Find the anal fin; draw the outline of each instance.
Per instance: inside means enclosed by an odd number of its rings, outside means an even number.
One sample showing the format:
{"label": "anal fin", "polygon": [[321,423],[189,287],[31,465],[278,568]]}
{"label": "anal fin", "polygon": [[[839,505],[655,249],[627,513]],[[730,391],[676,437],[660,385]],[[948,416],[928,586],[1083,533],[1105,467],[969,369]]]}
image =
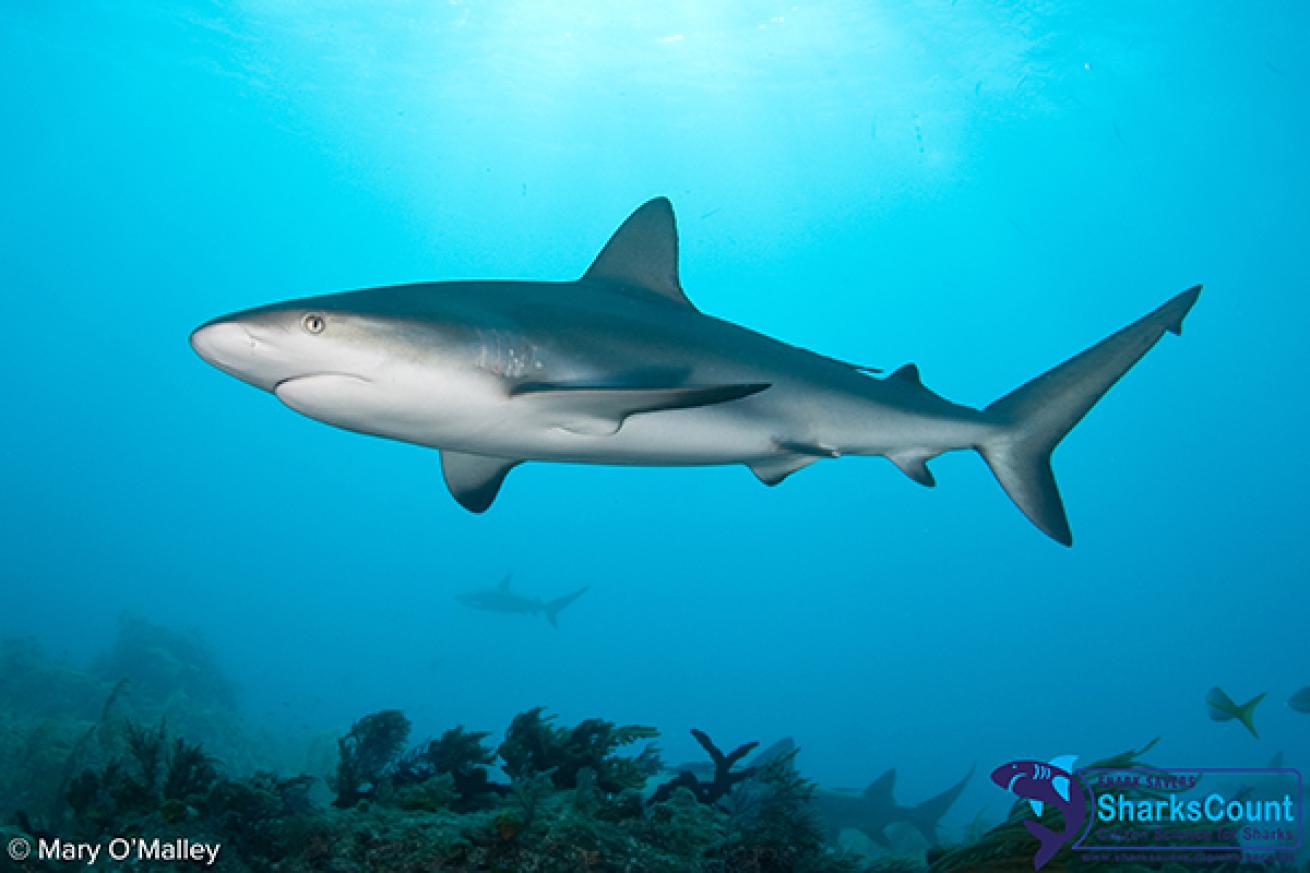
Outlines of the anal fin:
{"label": "anal fin", "polygon": [[[467,453],[441,450],[441,459],[444,479],[452,495],[465,509],[475,513],[481,513],[487,510],[494,501],[508,472],[521,461]],[[508,587],[508,576],[502,585]]]}
{"label": "anal fin", "polygon": [[936,483],[933,475],[925,463],[939,453],[922,450],[906,450],[887,455],[888,459],[892,461],[898,468],[914,481],[926,487],[934,487]]}
{"label": "anal fin", "polygon": [[783,454],[751,462],[747,465],[761,482],[768,486],[777,485],[793,473],[819,460],[819,456],[799,454]]}

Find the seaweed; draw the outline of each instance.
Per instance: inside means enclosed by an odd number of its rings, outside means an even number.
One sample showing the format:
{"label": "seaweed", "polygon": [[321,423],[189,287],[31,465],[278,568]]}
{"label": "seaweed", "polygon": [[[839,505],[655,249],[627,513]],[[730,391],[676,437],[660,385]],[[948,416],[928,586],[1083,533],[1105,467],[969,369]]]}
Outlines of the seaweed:
{"label": "seaweed", "polygon": [[1120,769],[1149,766],[1140,760],[1161,741],[1162,737],[1156,736],[1141,748],[1135,750],[1131,749],[1095,762],[1088,766],[1094,768],[1109,768]]}
{"label": "seaweed", "polygon": [[384,710],[356,721],[349,732],[338,740],[340,757],[336,773],[330,783],[337,796],[334,805],[340,808],[348,808],[373,796],[400,752],[411,730],[410,721],[398,710]]}
{"label": "seaweed", "polygon": [[179,736],[174,741],[167,756],[166,776],[163,788],[163,796],[166,801],[185,801],[206,794],[218,778],[213,758],[207,754],[199,744],[189,743]]}
{"label": "seaweed", "polygon": [[636,742],[656,738],[659,732],[654,728],[636,725],[620,726],[602,719],[587,719],[572,728],[557,727],[551,724],[555,717],[542,715],[544,707],[537,707],[518,715],[513,719],[498,750],[506,774],[515,780],[538,772],[549,774],[554,786],[561,789],[576,788],[578,772],[587,767],[594,771],[596,788],[606,795],[615,795],[627,789],[640,789],[660,765],[657,748],[650,743],[634,757],[617,754],[618,749]]}
{"label": "seaweed", "polygon": [[127,741],[130,754],[137,766],[140,778],[139,786],[147,793],[153,793],[158,785],[166,734],[166,726],[162,719],[157,728],[144,727],[132,721],[127,724]]}
{"label": "seaweed", "polygon": [[[421,797],[423,803],[434,803],[446,793],[451,794],[446,803],[459,812],[469,812],[490,807],[506,790],[504,786],[491,782],[488,766],[496,761],[496,752],[483,744],[490,732],[466,731],[462,725],[443,732],[441,737],[414,748],[399,758],[387,778],[392,791],[411,798]],[[407,786],[420,786],[443,777],[443,785],[430,785],[424,792],[406,791]]]}
{"label": "seaweed", "polygon": [[733,784],[742,783],[732,795],[725,852],[728,869],[763,873],[805,873],[855,871],[861,866],[854,858],[830,848],[810,803],[818,784],[800,775],[793,762],[800,749],[792,749],[756,767],[731,773],[732,754],[715,759],[717,776],[721,767],[735,778]]}

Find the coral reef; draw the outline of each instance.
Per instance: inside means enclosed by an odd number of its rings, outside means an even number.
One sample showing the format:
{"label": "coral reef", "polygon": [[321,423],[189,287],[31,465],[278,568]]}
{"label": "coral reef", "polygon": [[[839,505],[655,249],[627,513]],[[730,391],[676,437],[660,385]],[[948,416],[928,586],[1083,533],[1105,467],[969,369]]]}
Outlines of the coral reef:
{"label": "coral reef", "polygon": [[714,766],[713,776],[709,782],[703,782],[690,771],[682,771],[670,782],[660,788],[651,799],[656,802],[667,799],[675,789],[682,788],[688,790],[702,803],[714,803],[729,794],[733,786],[752,777],[756,771],[756,767],[734,772],[733,767],[758,746],[759,742],[750,742],[742,745],[726,756],[703,731],[691,729],[693,736],[711,758]]}
{"label": "coral reef", "polygon": [[[280,873],[416,873],[420,871],[625,871],[629,873],[941,873],[1031,870],[1034,842],[1021,823],[1032,814],[1016,805],[1005,822],[987,830],[978,823],[964,843],[871,860],[832,848],[817,816],[816,785],[797,772],[795,746],[742,763],[758,746],[750,741],[724,751],[699,729],[691,732],[712,765],[662,775],[654,728],[592,718],[567,726],[539,706],[515,716],[496,745],[491,733],[458,726],[409,747],[411,723],[398,709],[367,714],[325,747],[337,760],[323,764],[325,778],[277,775],[271,768],[249,768],[253,739],[238,736],[235,712],[189,697],[224,685],[201,650],[166,633],[154,636],[138,622],[127,622],[129,636],[95,672],[82,672],[47,657],[28,642],[0,644],[0,842],[24,836],[102,841],[111,835],[222,844],[218,871],[276,870]],[[1155,743],[1100,761],[1101,766],[1150,768],[1142,760]],[[1046,870],[1097,867],[1065,849]],[[1253,870],[1234,861],[1209,868],[1221,871]],[[194,869],[162,863],[152,870]],[[1058,828],[1050,808],[1042,821]],[[25,870],[53,869],[30,861]],[[328,782],[335,796],[318,796]]]}
{"label": "coral reef", "polygon": [[[310,800],[311,777],[285,779],[264,771],[244,778],[227,775],[201,745],[173,734],[169,723],[126,721],[120,731],[94,724],[87,735],[104,762],[83,768],[65,783],[52,830],[72,839],[101,839],[108,834],[130,833],[149,838],[222,843],[219,870],[331,871],[338,873],[433,870],[654,871],[685,873],[856,871],[861,865],[827,847],[806,808],[813,785],[796,774],[791,754],[760,768],[736,769],[753,742],[725,755],[702,733],[695,734],[716,765],[715,777],[705,784],[648,786],[659,764],[652,742],[633,753],[628,748],[658,736],[653,728],[589,719],[567,728],[539,708],[515,716],[496,750],[486,742],[490,734],[457,727],[405,751],[411,723],[400,711],[386,710],[359,719],[339,741],[334,803],[324,806]],[[26,814],[18,814],[13,831],[34,836],[47,833]],[[492,777],[496,764],[508,783]]]}

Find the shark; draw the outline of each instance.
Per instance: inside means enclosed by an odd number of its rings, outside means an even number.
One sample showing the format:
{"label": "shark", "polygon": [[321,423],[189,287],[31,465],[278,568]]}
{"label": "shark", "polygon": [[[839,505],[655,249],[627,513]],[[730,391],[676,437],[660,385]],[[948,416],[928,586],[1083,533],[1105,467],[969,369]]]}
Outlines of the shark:
{"label": "shark", "polygon": [[211,366],[269,393],[298,413],[339,428],[438,449],[445,483],[462,507],[479,514],[493,505],[510,470],[526,462],[659,466],[746,465],[763,484],[773,486],[818,461],[851,456],[883,456],[921,486],[936,484],[927,462],[948,451],[979,452],[1009,497],[1036,527],[1064,546],[1072,545],[1072,533],[1051,466],[1052,451],[1098,400],[1168,332],[1178,334],[1202,287],[1192,287],[1100,342],[981,409],[953,403],[925,387],[913,362],[888,374],[791,345],[699,311],[681,287],[676,219],[666,197],[640,205],[621,225],[577,281],[448,281],[381,287],[289,300],[229,314],[203,324],[189,336],[193,349]]}
{"label": "shark", "polygon": [[[816,786],[809,802],[828,842],[838,846],[842,830],[855,829],[885,850],[895,848],[898,827],[908,829],[922,845],[937,845],[938,824],[943,815],[950,809],[973,775],[972,769],[958,782],[939,794],[915,806],[902,806],[894,799],[896,769],[889,769],[862,791]],[[741,767],[759,770],[772,764],[795,765],[791,761],[800,750],[792,737],[784,737],[771,745],[757,751],[743,762]],[[730,806],[735,802],[747,808],[764,788],[754,777],[739,785],[721,803]],[[673,775],[688,771],[704,781],[713,777],[713,763],[697,760],[668,767],[665,771]]]}
{"label": "shark", "polygon": [[972,769],[955,784],[938,794],[914,806],[901,806],[894,798],[896,770],[890,768],[861,791],[819,788],[812,797],[812,804],[830,842],[836,844],[843,829],[855,829],[886,850],[893,847],[891,828],[897,825],[907,825],[921,836],[928,846],[938,845],[938,823],[966,787],[973,774]]}
{"label": "shark", "polygon": [[459,594],[456,599],[462,604],[471,608],[486,611],[511,614],[543,614],[552,627],[558,628],[558,613],[588,591],[589,586],[585,586],[571,593],[549,601],[544,601],[538,597],[526,597],[511,590],[511,575],[506,575],[496,588],[481,589]]}

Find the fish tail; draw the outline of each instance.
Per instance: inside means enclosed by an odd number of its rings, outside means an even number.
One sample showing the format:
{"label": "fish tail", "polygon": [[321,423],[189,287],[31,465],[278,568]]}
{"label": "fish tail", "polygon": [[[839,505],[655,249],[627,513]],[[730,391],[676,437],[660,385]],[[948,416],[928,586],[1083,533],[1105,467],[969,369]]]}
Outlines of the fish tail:
{"label": "fish tail", "polygon": [[548,602],[544,605],[543,610],[548,621],[552,627],[558,628],[557,618],[560,611],[580,597],[587,591],[589,586],[585,586],[580,589],[572,593]]}
{"label": "fish tail", "polygon": [[908,817],[928,842],[932,845],[937,845],[938,841],[937,831],[939,822],[963,791],[974,774],[973,767],[956,783],[939,794],[920,803],[912,809]]}
{"label": "fish tail", "polygon": [[1025,827],[1039,842],[1039,847],[1033,859],[1034,870],[1039,870],[1052,859],[1066,841],[1065,836],[1052,830],[1037,822],[1030,820],[1023,821]]}
{"label": "fish tail", "polygon": [[1003,488],[1022,512],[1044,533],[1066,546],[1072,545],[1072,535],[1051,466],[1051,454],[1060,441],[1128,370],[1150,350],[1166,331],[1181,334],[1182,322],[1202,291],[1199,285],[1181,293],[1151,313],[988,406],[983,414],[995,431],[977,447]]}
{"label": "fish tail", "polygon": [[1237,717],[1256,739],[1260,739],[1254,723],[1254,713],[1257,706],[1266,696],[1266,693],[1261,693],[1256,696],[1239,708],[1236,713]]}

